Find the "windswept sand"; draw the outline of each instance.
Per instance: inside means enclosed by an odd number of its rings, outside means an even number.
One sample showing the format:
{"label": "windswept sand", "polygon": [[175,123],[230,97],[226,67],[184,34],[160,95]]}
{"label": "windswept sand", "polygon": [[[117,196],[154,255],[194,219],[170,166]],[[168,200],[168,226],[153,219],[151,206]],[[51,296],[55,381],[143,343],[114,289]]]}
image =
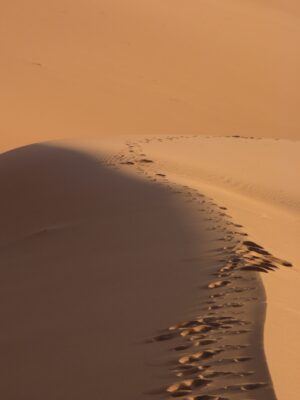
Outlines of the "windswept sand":
{"label": "windswept sand", "polygon": [[170,394],[231,394],[233,399],[242,399],[244,391],[256,390],[262,398],[271,400],[275,398],[263,350],[263,327],[265,312],[264,291],[258,276],[252,271],[221,272],[239,250],[240,234],[224,211],[204,195],[186,186],[168,183],[162,175],[159,183],[146,168],[151,162],[143,157],[138,165],[130,164],[135,147],[121,141],[108,145],[91,141],[26,146],[0,156],[1,214],[0,247],[1,278],[0,291],[1,338],[0,389],[1,397],[11,400],[23,398],[38,399],[81,399],[98,397],[113,400],[117,399],[168,398]]}
{"label": "windswept sand", "polygon": [[[137,400],[145,396],[145,392],[166,385],[167,380],[161,378],[156,366],[163,363],[167,345],[154,346],[143,343],[167,326],[186,317],[187,308],[194,306],[198,285],[203,285],[208,281],[207,271],[199,273],[199,264],[205,264],[202,247],[208,249],[202,233],[202,224],[193,219],[193,213],[181,215],[180,201],[166,191],[111,167],[110,155],[103,154],[93,157],[86,152],[48,145],[35,145],[10,152],[0,156],[1,214],[0,246],[1,280],[1,331],[0,396],[6,399],[73,399],[100,398],[112,400],[120,398]],[[198,261],[186,261],[194,256]]]}
{"label": "windswept sand", "polygon": [[235,221],[243,225],[245,230],[254,240],[263,245],[274,254],[292,261],[294,265],[293,269],[281,269],[274,273],[262,276],[267,295],[268,307],[265,331],[265,349],[268,363],[278,399],[296,398],[300,392],[299,376],[300,372],[300,302],[298,293],[300,285],[300,255],[299,248],[300,226],[300,191],[299,184],[300,158],[300,143],[287,140],[228,138],[181,137],[172,139],[165,138],[143,143],[143,148],[148,156],[158,160],[157,168],[163,170],[171,180],[189,185],[214,198],[217,203],[225,205]]}
{"label": "windswept sand", "polygon": [[[3,0],[0,14],[0,189],[1,339],[0,396],[8,400],[104,398],[108,400],[154,398],[163,399],[172,394],[211,395],[244,400],[245,391],[254,390],[249,396],[261,400],[293,400],[300,396],[300,322],[299,279],[300,195],[299,191],[300,87],[300,4],[294,0],[191,0],[187,2],[180,0],[69,0],[37,1]],[[195,381],[194,362],[203,376]],[[247,239],[266,249],[243,243]],[[293,267],[284,266],[283,260],[292,261]],[[199,338],[192,330],[203,329]],[[208,288],[215,280],[222,285]],[[195,346],[202,351],[191,356]],[[178,386],[177,381],[194,376]],[[227,277],[231,282],[222,286]]]}
{"label": "windswept sand", "polygon": [[[164,399],[182,394],[197,399],[207,395],[229,399],[242,400],[248,391],[259,400],[295,398],[299,392],[299,302],[297,298],[299,283],[299,253],[297,249],[299,234],[299,190],[296,184],[299,143],[281,140],[184,136],[173,136],[52,142],[17,149],[0,155],[1,214],[0,257],[2,267],[0,316],[2,323],[1,336],[2,350],[0,392],[5,399],[16,400],[23,396],[33,399],[80,399],[98,396],[113,400],[117,398],[131,399],[152,398]],[[266,330],[263,335],[267,302]]]}
{"label": "windswept sand", "polygon": [[74,0],[39,1],[35,0],[2,0],[0,16],[0,52],[1,56],[0,93],[0,149],[12,148],[31,143],[58,138],[104,134],[173,134],[192,133],[224,135],[235,133],[248,136],[288,137],[299,138],[300,68],[300,3],[292,0],[225,0],[190,0],[186,2],[179,0]]}

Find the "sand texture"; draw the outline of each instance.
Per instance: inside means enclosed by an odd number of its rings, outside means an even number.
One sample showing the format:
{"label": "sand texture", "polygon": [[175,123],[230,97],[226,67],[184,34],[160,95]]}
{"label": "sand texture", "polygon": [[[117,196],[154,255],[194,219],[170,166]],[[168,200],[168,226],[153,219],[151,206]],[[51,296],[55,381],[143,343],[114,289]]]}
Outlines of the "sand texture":
{"label": "sand texture", "polygon": [[284,400],[300,398],[300,251],[300,189],[299,182],[300,160],[300,2],[294,0],[54,0],[2,0],[0,8],[0,306],[0,399],[11,400],[147,400]]}
{"label": "sand texture", "polygon": [[[240,214],[231,212],[236,197],[244,197],[254,206],[256,200],[242,194],[241,184],[235,189],[234,164],[231,174],[219,164],[222,172],[232,182],[219,187],[217,173],[206,170],[209,158],[214,166],[218,142],[223,151],[228,147],[234,155],[237,145],[241,153],[244,146],[250,159],[248,140],[263,151],[263,143],[284,147],[287,142],[232,138],[164,137],[125,139],[78,140],[31,145],[4,153],[0,158],[0,182],[2,190],[0,205],[2,226],[0,240],[2,273],[1,288],[2,352],[0,394],[7,399],[36,398],[54,399],[96,397],[133,399],[150,398],[166,399],[176,397],[188,399],[244,399],[247,391],[257,399],[277,399],[296,392],[299,354],[296,340],[298,323],[290,308],[299,307],[297,303],[290,304],[292,293],[297,287],[297,267],[291,268],[297,255],[269,241],[271,247],[266,247],[262,236],[239,224],[243,216],[247,217],[242,200]],[[293,188],[290,193],[281,190],[277,204],[275,186],[270,182],[273,191],[269,198],[257,190],[257,197],[262,204],[272,200],[283,214],[297,213],[297,193]],[[289,293],[279,305],[276,295],[276,282],[280,280],[280,293]],[[237,158],[240,168],[236,173],[243,177],[243,165],[250,171],[246,157],[243,162]],[[247,186],[254,198],[255,189],[249,174]],[[280,349],[283,334],[286,342],[284,353]],[[265,335],[266,297],[268,304]],[[283,323],[285,330],[274,329]],[[281,368],[288,362],[291,370]],[[260,225],[256,216],[255,227]]]}

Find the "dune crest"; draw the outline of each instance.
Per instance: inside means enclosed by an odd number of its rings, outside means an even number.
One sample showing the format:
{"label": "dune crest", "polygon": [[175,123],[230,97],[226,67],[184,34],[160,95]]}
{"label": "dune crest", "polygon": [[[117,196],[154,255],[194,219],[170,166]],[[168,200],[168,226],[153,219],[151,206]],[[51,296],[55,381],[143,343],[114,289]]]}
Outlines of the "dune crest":
{"label": "dune crest", "polygon": [[[263,262],[263,269],[258,258],[255,270],[276,269],[276,274],[261,274],[266,291],[268,306],[265,329],[265,348],[268,364],[273,381],[277,397],[281,399],[296,397],[300,391],[299,383],[297,377],[300,373],[299,364],[300,347],[298,339],[300,332],[298,289],[300,284],[298,275],[300,262],[298,247],[298,239],[300,235],[300,196],[298,178],[300,168],[299,159],[300,143],[291,141],[254,138],[244,138],[239,136],[220,138],[187,135],[177,137],[167,136],[140,140],[140,146],[147,156],[157,160],[156,168],[166,174],[171,181],[187,185],[204,193],[225,206],[239,226],[243,228],[248,235],[268,250],[287,259],[286,266],[294,264],[294,269],[284,268],[278,270],[274,264]],[[248,270],[254,270],[252,266],[246,266]]]}
{"label": "dune crest", "polygon": [[[243,399],[244,393],[253,392],[257,399],[278,399],[297,392],[297,331],[287,330],[285,353],[277,352],[282,331],[274,332],[274,323],[289,326],[296,322],[289,313],[290,302],[298,283],[296,276],[298,270],[296,254],[286,251],[284,260],[277,257],[284,253],[274,240],[270,247],[265,247],[264,230],[253,232],[253,227],[262,227],[257,217],[249,224],[247,213],[256,204],[254,200],[242,201],[241,189],[254,191],[254,185],[243,185],[237,193],[231,188],[237,177],[220,166],[221,170],[230,180],[217,189],[215,175],[205,172],[211,155],[213,167],[216,147],[212,146],[209,154],[210,141],[219,141],[222,149],[231,148],[233,155],[237,140],[244,144],[254,139],[160,136],[152,137],[100,140],[76,140],[30,146],[2,154],[0,158],[0,181],[4,195],[0,201],[2,228],[0,238],[3,301],[1,307],[3,324],[2,339],[9,351],[3,356],[1,393],[8,399],[16,399],[24,392],[32,397],[59,398],[58,384],[63,393],[81,400],[87,393],[113,399],[119,396],[139,399],[150,395],[158,398],[183,397],[194,399]],[[286,217],[289,204],[286,193],[273,209],[283,209],[282,214]],[[278,281],[282,295],[288,291],[282,313],[276,301]],[[276,198],[273,185],[273,196],[260,199],[258,205]],[[294,369],[286,371],[281,368],[287,361]],[[122,376],[127,385],[113,385]],[[268,305],[265,334],[263,330],[266,311],[266,298]],[[264,142],[256,139],[255,143],[262,151]],[[273,240],[281,237],[275,229]],[[245,179],[241,162],[240,177]],[[289,213],[295,213],[297,208],[291,207]],[[11,379],[18,375],[17,385]],[[278,376],[285,376],[285,385]],[[32,384],[38,375],[39,383]],[[240,205],[236,207],[236,195]]]}

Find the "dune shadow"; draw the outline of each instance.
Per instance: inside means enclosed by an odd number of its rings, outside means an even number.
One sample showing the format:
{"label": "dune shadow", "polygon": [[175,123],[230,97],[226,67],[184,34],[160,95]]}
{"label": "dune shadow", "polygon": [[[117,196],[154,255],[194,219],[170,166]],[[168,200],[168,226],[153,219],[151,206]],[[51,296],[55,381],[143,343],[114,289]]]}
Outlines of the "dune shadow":
{"label": "dune shadow", "polygon": [[[201,311],[202,302],[207,299],[207,292],[199,292],[199,284],[207,287],[211,279],[211,267],[217,262],[212,256],[209,260],[203,255],[211,243],[198,220],[183,211],[184,201],[177,198],[171,190],[125,173],[114,165],[108,166],[103,157],[92,156],[86,152],[60,146],[36,144],[11,151],[0,156],[0,218],[1,222],[0,237],[1,292],[0,312],[2,324],[1,332],[0,395],[8,400],[24,398],[50,400],[95,398],[137,400],[144,397],[147,390],[165,385],[169,378],[165,365],[173,360],[165,357],[171,349],[168,341],[162,341],[156,346],[142,344],[143,340],[175,322],[186,318],[197,301]],[[260,356],[262,374],[268,375],[263,352]],[[260,324],[257,335],[262,339],[262,328]],[[265,312],[259,305],[259,312]]]}
{"label": "dune shadow", "polygon": [[[38,144],[14,150],[0,156],[0,215],[2,228],[0,233],[1,287],[3,300],[0,306],[2,321],[2,354],[0,394],[7,399],[32,398],[57,399],[64,398],[81,399],[97,395],[106,399],[127,398],[140,398],[141,394],[154,381],[150,374],[155,372],[146,364],[156,362],[161,350],[134,345],[183,314],[192,297],[187,291],[198,274],[196,266],[186,269],[182,260],[198,251],[199,246],[190,234],[193,229],[180,213],[173,196],[167,190],[108,167],[102,161],[82,152],[60,147]],[[122,378],[128,382],[120,385]],[[198,234],[197,243],[202,242]]]}

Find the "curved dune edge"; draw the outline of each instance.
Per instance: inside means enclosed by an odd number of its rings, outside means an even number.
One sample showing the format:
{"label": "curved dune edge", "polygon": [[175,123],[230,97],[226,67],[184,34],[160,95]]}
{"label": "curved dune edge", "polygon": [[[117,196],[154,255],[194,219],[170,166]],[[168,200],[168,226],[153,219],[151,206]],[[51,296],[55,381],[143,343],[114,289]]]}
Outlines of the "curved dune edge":
{"label": "curved dune edge", "polygon": [[0,387],[1,397],[11,400],[23,398],[58,400],[69,398],[80,400],[88,398],[102,398],[113,400],[120,398],[137,400],[150,397],[144,392],[164,384],[165,353],[170,354],[167,342],[157,346],[147,346],[143,341],[165,326],[187,317],[189,308],[194,306],[195,296],[199,291],[199,284],[206,285],[214,258],[204,256],[214,243],[207,239],[215,234],[203,231],[201,213],[195,214],[196,204],[189,205],[186,198],[181,199],[164,186],[155,185],[116,166],[115,160],[120,142],[111,152],[99,152],[94,146],[92,151],[53,144],[28,146],[0,155],[0,183],[2,191],[0,199],[1,226],[0,233],[1,296],[0,311],[2,325],[0,335],[1,340]]}
{"label": "curved dune edge", "polygon": [[299,286],[299,268],[300,260],[297,242],[300,235],[300,197],[298,181],[300,142],[270,140],[259,138],[241,138],[237,137],[219,138],[192,136],[171,136],[147,139],[142,142],[147,155],[158,160],[157,169],[163,169],[170,180],[185,184],[202,191],[213,198],[217,202],[226,206],[233,218],[244,226],[249,235],[272,252],[283,255],[294,263],[295,267],[291,270],[281,270],[275,274],[270,274],[261,276],[267,293],[268,305],[265,328],[265,352],[278,400],[297,396],[300,390],[298,378],[300,371],[299,365],[300,347],[298,339],[300,332],[300,302],[297,294]]}
{"label": "curved dune edge", "polygon": [[[225,205],[235,220],[243,224],[249,235],[274,254],[282,254],[297,266],[292,270],[283,270],[262,278],[267,291],[268,309],[265,331],[265,351],[277,395],[279,399],[289,395],[295,395],[298,391],[297,375],[299,371],[298,364],[299,347],[297,341],[299,325],[294,313],[299,307],[296,294],[298,285],[297,274],[298,257],[296,240],[299,235],[298,213],[299,207],[299,192],[296,184],[299,161],[297,156],[299,143],[258,138],[222,137],[216,138],[193,135],[191,136],[159,136],[161,137],[128,138],[129,152],[136,146],[143,156],[155,160],[155,164],[146,164],[154,167],[151,172],[159,175],[152,179],[167,177],[170,181],[189,186],[213,197],[217,203]],[[282,353],[282,342],[285,342],[285,353]]]}
{"label": "curved dune edge", "polygon": [[[177,318],[171,308],[165,310],[165,317],[154,321],[150,318],[143,330],[145,337],[165,327],[166,331],[161,331],[147,341],[158,343],[147,344],[145,352],[149,354],[156,354],[160,364],[160,371],[163,376],[168,357],[167,353],[172,349],[183,353],[179,356],[174,356],[178,360],[180,368],[176,370],[175,381],[166,376],[163,389],[159,389],[159,379],[146,379],[144,389],[153,385],[152,395],[156,394],[159,398],[165,398],[166,394],[175,398],[179,393],[193,399],[201,399],[202,393],[221,398],[227,398],[242,399],[245,392],[254,390],[256,398],[267,399],[274,399],[275,395],[272,389],[272,384],[265,361],[262,335],[265,310],[264,292],[256,271],[277,271],[263,277],[264,285],[267,291],[268,309],[265,332],[265,348],[268,364],[278,400],[285,397],[287,393],[296,393],[297,387],[290,370],[284,378],[288,379],[283,386],[276,373],[285,374],[279,361],[284,364],[288,358],[281,351],[275,352],[276,340],[280,340],[280,331],[274,333],[272,324],[285,322],[290,328],[291,320],[286,308],[290,299],[282,297],[284,301],[284,313],[278,313],[278,305],[273,298],[278,296],[279,290],[275,283],[280,283],[280,294],[285,293],[283,284],[287,284],[293,290],[290,280],[291,274],[294,279],[297,268],[290,269],[290,264],[273,256],[260,245],[262,245],[276,255],[281,254],[278,250],[281,246],[266,246],[263,235],[257,235],[253,228],[257,228],[257,219],[253,219],[253,209],[272,213],[274,225],[283,220],[289,226],[288,214],[290,217],[297,209],[297,199],[293,196],[294,192],[290,195],[290,201],[286,202],[287,192],[271,207],[263,208],[263,200],[264,194],[258,191],[258,200],[246,199],[243,204],[240,185],[237,192],[226,190],[226,185],[219,189],[215,189],[216,171],[205,173],[203,180],[199,170],[203,171],[209,165],[201,166],[201,157],[196,163],[197,174],[191,166],[195,161],[191,155],[191,148],[197,149],[199,156],[203,150],[204,138],[198,137],[159,137],[153,138],[133,139],[129,137],[125,144],[123,139],[114,140],[78,141],[51,144],[44,146],[35,146],[17,150],[1,157],[0,161],[10,161],[12,168],[7,170],[12,174],[12,183],[22,186],[22,177],[18,176],[19,167],[24,165],[26,173],[24,181],[32,188],[37,187],[36,196],[40,196],[39,190],[43,187],[42,195],[56,201],[56,195],[52,198],[57,189],[52,183],[58,182],[60,188],[57,193],[64,194],[64,179],[67,183],[67,196],[77,193],[76,196],[83,191],[83,202],[76,200],[74,209],[69,210],[51,203],[48,211],[71,212],[71,223],[40,226],[39,218],[45,216],[45,210],[37,208],[35,212],[38,217],[29,231],[33,229],[34,234],[28,235],[28,227],[25,222],[22,228],[26,234],[4,244],[4,258],[12,249],[15,255],[19,248],[21,257],[28,252],[28,246],[34,254],[37,243],[44,245],[44,240],[57,245],[59,240],[68,247],[74,242],[78,241],[78,246],[82,239],[86,250],[96,248],[97,237],[94,233],[99,233],[99,227],[89,222],[83,230],[72,214],[78,205],[88,213],[89,217],[103,209],[101,189],[98,185],[98,179],[103,179],[102,173],[98,175],[100,169],[109,170],[107,177],[113,181],[117,177],[114,195],[118,192],[119,183],[124,188],[136,188],[137,192],[128,191],[125,197],[129,202],[130,208],[124,208],[124,217],[129,211],[129,221],[134,224],[139,220],[134,217],[138,197],[146,201],[150,223],[152,216],[164,218],[166,213],[171,212],[169,222],[180,222],[183,229],[179,236],[174,231],[175,225],[160,236],[165,240],[166,235],[172,238],[189,242],[199,230],[205,220],[208,224],[208,230],[217,241],[221,241],[222,247],[213,249],[216,253],[213,258],[211,266],[215,268],[214,272],[210,269],[203,275],[202,302],[208,302],[196,312],[185,313],[184,309],[195,295],[188,285],[184,286],[186,291],[180,294],[185,298],[185,306],[181,303],[181,318]],[[227,329],[239,332],[235,325],[242,326],[241,330],[247,331],[247,323],[252,324],[254,334],[242,332],[248,339],[248,343],[243,342],[228,342],[222,337]],[[159,189],[172,191],[182,213],[180,218],[176,210],[172,215],[173,203],[163,197],[156,197],[154,187],[158,187],[158,193],[163,193]],[[182,379],[184,370],[194,362],[203,368],[197,379]],[[292,342],[286,343],[285,350],[289,358],[294,351],[294,357],[288,360],[291,366],[295,368],[292,373],[297,374],[297,349],[291,348],[297,344]],[[154,229],[152,239],[154,244],[153,253],[147,256],[156,264],[155,257],[160,255],[159,248],[160,239],[155,237],[157,233]],[[193,244],[184,243],[183,248],[191,257],[191,250],[198,248]],[[226,371],[226,363],[234,361],[239,367],[237,371],[230,369]],[[204,351],[191,351],[188,348],[192,337],[192,347],[204,346]],[[297,339],[297,330],[291,332],[287,329],[288,340]],[[215,363],[220,360],[224,375],[220,378]],[[145,178],[152,184],[139,192],[138,185],[144,185]],[[245,303],[242,310],[245,318],[238,318],[240,303]],[[15,234],[12,227],[12,231],[1,232],[5,240],[11,232],[13,239]],[[125,173],[129,180],[118,179],[118,171]],[[156,215],[156,209],[163,200],[162,213]],[[178,241],[176,250],[181,254],[182,241]],[[251,223],[245,219],[246,214],[245,209],[251,214]],[[277,204],[285,202],[286,208],[282,212]],[[139,238],[140,243],[148,237],[147,228],[145,234]],[[171,143],[180,142],[180,153]],[[178,279],[173,275],[172,285],[178,285]],[[207,368],[209,360],[214,366],[212,371]],[[204,217],[195,217],[201,214],[199,207],[203,207]],[[243,222],[244,228],[237,226],[234,221]],[[41,172],[38,167],[37,182],[35,176],[36,166],[41,166]],[[185,165],[183,156],[185,152],[189,161]],[[161,322],[170,320],[169,328]],[[285,256],[295,263],[295,258],[289,257],[286,251]],[[235,218],[227,222],[228,213]],[[244,229],[252,235],[248,238],[244,234]],[[68,260],[69,254],[62,261],[62,266]],[[194,276],[190,275],[188,279],[195,280],[197,269]],[[268,196],[274,200],[275,196],[274,191]],[[90,207],[89,199],[97,200]],[[52,176],[53,166],[56,176],[54,181]],[[76,265],[80,273],[80,258]],[[253,289],[249,286],[249,282],[255,282]],[[264,223],[265,232],[271,229]],[[82,154],[88,154],[88,159],[82,158]],[[117,195],[113,204],[119,204]],[[242,381],[235,382],[238,374]],[[253,242],[250,238],[255,238],[259,245]],[[238,292],[240,297],[239,302],[235,296]],[[223,139],[219,139],[223,148],[224,149]],[[207,199],[207,205],[202,204],[203,200]],[[145,209],[140,208],[139,212],[145,213]],[[20,215],[24,215],[24,210],[19,210]],[[92,238],[92,247],[87,243]],[[170,262],[166,253],[165,262]],[[249,358],[248,352],[256,355]],[[110,200],[108,193],[107,198],[107,207]],[[178,191],[183,193],[183,201],[179,200],[182,195]],[[201,262],[194,257],[191,261]],[[44,176],[51,179],[44,182]],[[227,318],[226,323],[222,322],[223,317]],[[176,163],[172,162],[172,157],[176,158]],[[139,383],[139,373],[135,380]],[[206,263],[203,257],[201,266]],[[295,303],[292,312],[298,307]],[[94,178],[90,181],[90,172]],[[286,210],[292,204],[290,212]],[[146,371],[140,368],[140,374]],[[153,202],[157,205],[152,210]],[[228,226],[235,227],[228,231]],[[15,262],[10,257],[8,262]],[[212,177],[208,184],[208,176]],[[126,238],[131,237],[124,232]],[[255,288],[258,293],[251,292]],[[231,374],[230,379],[225,372]],[[119,388],[115,388],[115,396]],[[10,216],[4,216],[9,221]],[[92,233],[86,230],[92,228]],[[176,297],[173,292],[173,302]],[[199,328],[202,332],[199,338]],[[254,299],[257,294],[258,302]],[[231,140],[237,139],[228,139],[231,146]],[[201,234],[202,240],[206,237]],[[212,278],[211,273],[217,276]],[[288,280],[283,282],[282,277]],[[252,192],[254,188],[249,185]],[[213,294],[208,296],[205,292]],[[298,282],[294,282],[295,288]],[[80,398],[80,392],[76,395]],[[278,219],[281,214],[282,220]],[[277,268],[281,266],[288,268]],[[170,290],[168,296],[172,295]],[[224,236],[219,237],[220,233]],[[296,323],[295,318],[292,322]]]}

